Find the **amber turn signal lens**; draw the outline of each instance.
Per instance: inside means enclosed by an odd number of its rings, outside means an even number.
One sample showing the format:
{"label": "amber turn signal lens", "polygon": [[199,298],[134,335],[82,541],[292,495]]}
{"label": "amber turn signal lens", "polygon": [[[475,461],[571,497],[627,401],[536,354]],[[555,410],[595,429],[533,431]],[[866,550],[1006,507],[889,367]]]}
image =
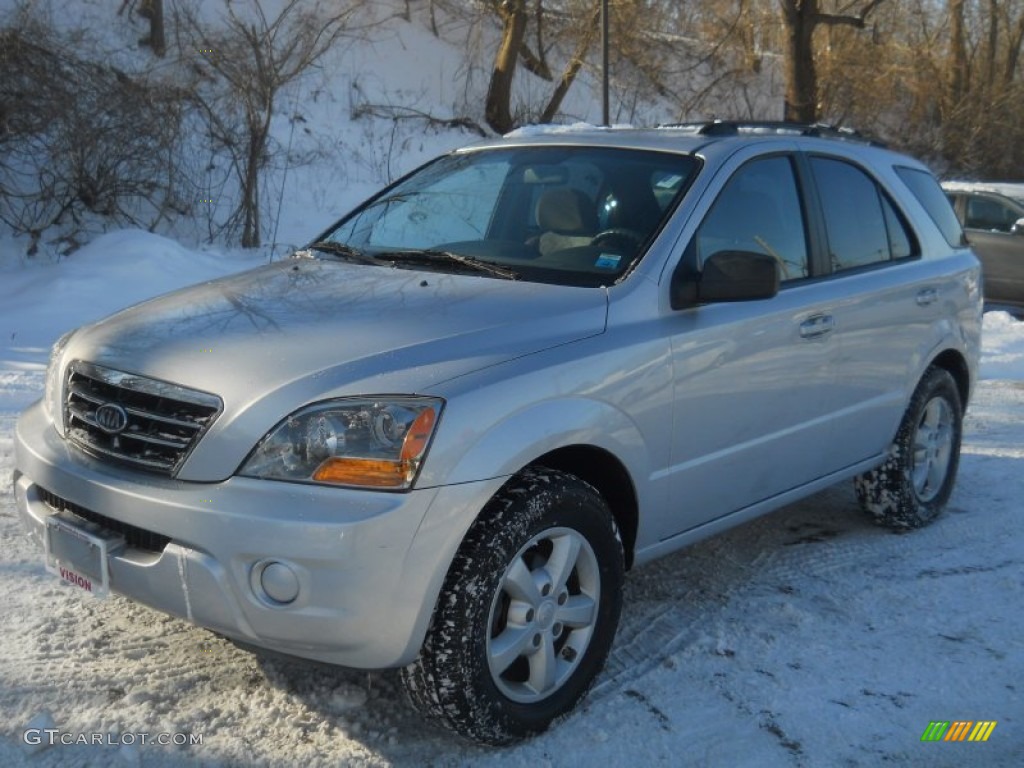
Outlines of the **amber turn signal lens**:
{"label": "amber turn signal lens", "polygon": [[412,422],[404,438],[400,455],[401,463],[409,462],[419,458],[422,454],[433,431],[436,417],[434,409],[428,407]]}
{"label": "amber turn signal lens", "polygon": [[405,486],[413,468],[410,462],[385,460],[336,457],[330,457],[319,466],[312,476],[315,481],[360,486],[387,488],[399,488]]}

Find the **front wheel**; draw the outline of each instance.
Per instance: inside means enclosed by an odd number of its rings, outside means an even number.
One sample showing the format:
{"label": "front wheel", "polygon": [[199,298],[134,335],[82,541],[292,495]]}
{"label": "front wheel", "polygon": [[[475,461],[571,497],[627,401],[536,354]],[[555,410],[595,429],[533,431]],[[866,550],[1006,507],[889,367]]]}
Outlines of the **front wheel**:
{"label": "front wheel", "polygon": [[856,478],[855,487],[860,504],[878,523],[899,530],[918,528],[930,523],[940,514],[951,494],[958,468],[962,431],[963,407],[957,386],[949,371],[931,366],[926,372],[912,398],[886,460],[881,466]]}
{"label": "front wheel", "polygon": [[589,688],[606,660],[618,623],[622,600],[623,550],[612,515],[598,491],[572,475],[543,468],[527,468],[496,495],[469,530],[451,566],[419,658],[402,672],[410,700],[419,711],[463,736],[487,744],[504,744],[547,729],[552,720],[572,709]]}

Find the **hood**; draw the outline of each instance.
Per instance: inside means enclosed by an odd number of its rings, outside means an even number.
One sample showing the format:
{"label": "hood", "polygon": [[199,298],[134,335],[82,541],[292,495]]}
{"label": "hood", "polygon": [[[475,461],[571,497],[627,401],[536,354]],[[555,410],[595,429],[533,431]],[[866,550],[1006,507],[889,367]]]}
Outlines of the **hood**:
{"label": "hood", "polygon": [[[603,290],[552,285],[312,259],[293,259],[178,291],[131,307],[77,332],[65,350],[64,361],[80,359],[219,395],[225,408],[198,448],[203,449],[221,435],[246,453],[278,421],[305,403],[344,395],[427,394],[439,382],[527,354],[601,333],[606,325],[607,297]],[[227,476],[211,467],[203,479]],[[190,467],[204,450],[197,450],[182,470]]]}

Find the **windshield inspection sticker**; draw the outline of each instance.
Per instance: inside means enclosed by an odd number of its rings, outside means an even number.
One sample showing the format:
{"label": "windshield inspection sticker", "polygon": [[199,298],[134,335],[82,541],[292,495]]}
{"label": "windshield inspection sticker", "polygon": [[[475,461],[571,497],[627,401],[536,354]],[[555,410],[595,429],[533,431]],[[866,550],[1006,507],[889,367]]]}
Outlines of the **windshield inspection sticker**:
{"label": "windshield inspection sticker", "polygon": [[602,254],[596,259],[595,266],[599,268],[612,269],[617,268],[621,259],[621,255],[607,254]]}

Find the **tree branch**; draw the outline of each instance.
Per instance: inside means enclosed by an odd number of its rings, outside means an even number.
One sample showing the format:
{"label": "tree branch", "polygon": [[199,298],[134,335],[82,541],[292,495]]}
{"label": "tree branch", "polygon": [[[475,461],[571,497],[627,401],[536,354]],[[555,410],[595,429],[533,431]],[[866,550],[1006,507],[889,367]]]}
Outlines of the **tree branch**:
{"label": "tree branch", "polygon": [[521,45],[519,50],[520,60],[525,69],[537,76],[549,82],[553,80],[554,78],[549,66],[544,60],[534,53],[524,41]]}
{"label": "tree branch", "polygon": [[437,117],[429,113],[410,107],[390,105],[368,104],[359,105],[353,112],[353,118],[367,116],[392,120],[394,122],[405,120],[422,120],[432,126],[447,128],[457,128],[470,131],[484,138],[489,135],[480,125],[468,117],[458,116],[447,118]]}
{"label": "tree branch", "polygon": [[858,29],[864,29],[866,25],[866,21],[868,17],[884,0],[871,0],[863,7],[858,15],[820,13],[814,14],[814,21],[818,23],[833,26],[845,25],[854,27]]}

